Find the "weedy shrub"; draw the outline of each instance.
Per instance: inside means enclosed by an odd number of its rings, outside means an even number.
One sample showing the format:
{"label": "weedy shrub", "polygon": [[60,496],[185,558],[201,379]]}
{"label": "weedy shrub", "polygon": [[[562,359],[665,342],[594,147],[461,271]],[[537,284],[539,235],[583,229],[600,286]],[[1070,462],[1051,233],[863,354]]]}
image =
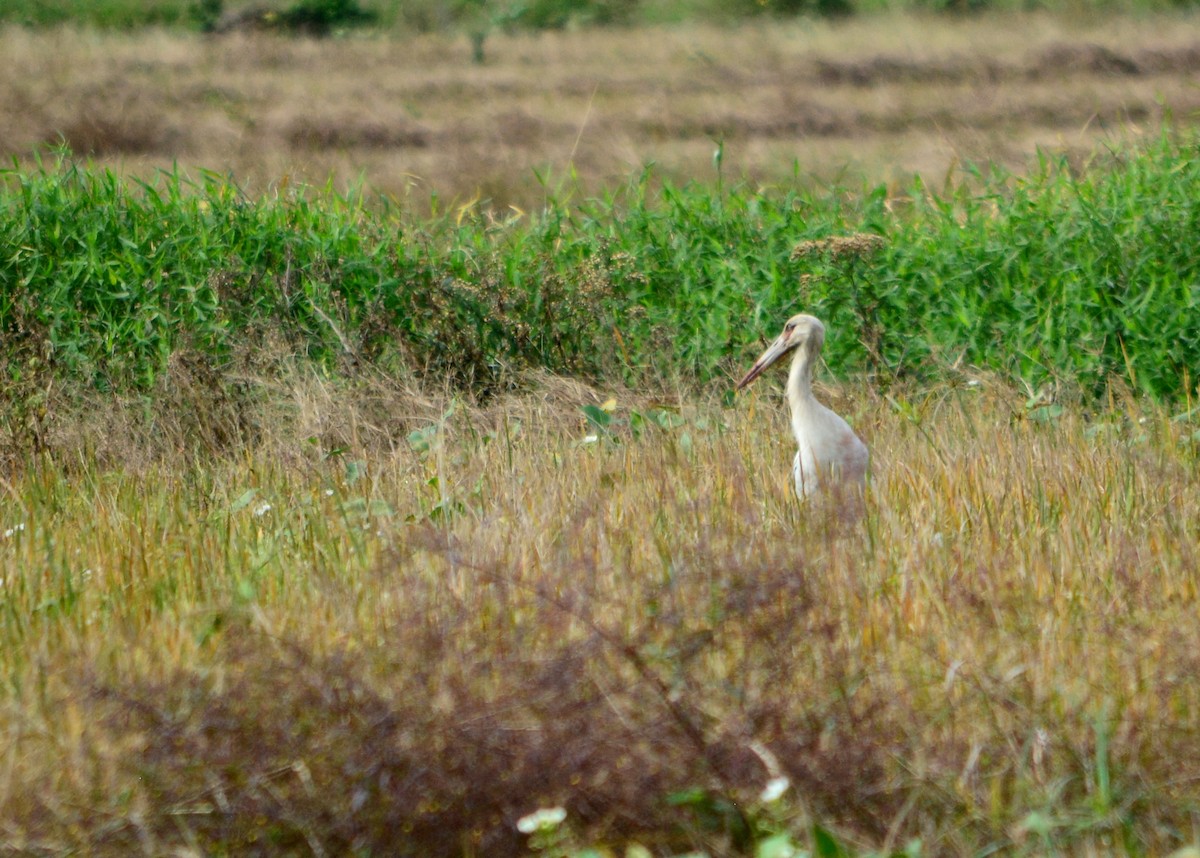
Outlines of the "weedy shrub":
{"label": "weedy shrub", "polygon": [[614,311],[612,274],[630,266],[630,260],[588,260],[572,271],[549,253],[556,241],[554,228],[543,225],[535,237],[481,223],[452,230],[434,223],[434,234],[406,230],[387,208],[372,214],[358,198],[323,197],[319,204],[301,195],[252,203],[231,185],[209,174],[196,186],[173,174],[158,184],[128,188],[110,173],[94,173],[66,161],[32,175],[16,175],[4,200],[5,238],[15,250],[3,262],[3,301],[0,318],[11,376],[19,362],[35,356],[41,368],[101,390],[149,389],[178,347],[205,353],[218,365],[229,357],[231,347],[275,335],[304,359],[326,366],[397,355],[458,385],[486,390],[504,382],[505,372],[534,367],[585,373],[604,366],[605,351],[591,348],[601,331],[607,336]]}
{"label": "weedy shrub", "polygon": [[[1116,153],[1110,163],[1080,175],[1061,163],[1044,157],[1036,174],[1025,181],[1006,178],[983,194],[920,195],[920,214],[899,237],[893,233],[886,271],[875,271],[870,285],[882,295],[900,299],[895,317],[920,318],[927,327],[926,354],[997,367],[997,357],[1019,376],[1037,384],[1055,382],[1079,385],[1092,394],[1101,391],[1107,379],[1121,378],[1137,390],[1162,398],[1184,394],[1194,378],[1200,329],[1192,320],[1200,303],[1200,255],[1185,237],[1197,224],[1197,213],[1184,190],[1198,177],[1189,169],[1193,158],[1174,162],[1189,149],[1164,140],[1142,155]],[[934,234],[917,228],[926,217],[943,227]],[[899,359],[906,347],[897,344],[890,352]]]}
{"label": "weedy shrub", "polygon": [[189,7],[190,16],[203,30],[208,32],[246,27],[296,33],[325,38],[337,30],[373,24],[379,17],[375,11],[364,8],[355,0],[295,0],[290,5],[273,8],[254,6],[230,13],[226,12],[223,0],[200,0]]}
{"label": "weedy shrub", "polygon": [[965,365],[988,369],[1040,389],[1075,391],[1092,400],[1115,381],[1163,401],[1188,395],[1200,357],[1198,258],[1191,237],[1200,218],[1200,165],[1194,140],[1163,138],[1145,148],[1128,150],[1079,174],[1048,158],[1028,179],[990,174],[935,194],[919,183],[903,195],[879,187],[863,195],[754,192],[745,187],[654,186],[646,174],[619,193],[573,206],[552,202],[537,216],[500,220],[483,209],[413,223],[383,200],[298,191],[250,201],[222,177],[165,175],[154,184],[129,185],[63,157],[33,172],[7,171],[0,197],[0,239],[11,250],[0,259],[0,351],[11,396],[52,383],[104,391],[149,391],[179,349],[203,355],[219,379],[234,345],[274,340],[323,371],[346,374],[356,367],[398,368],[485,397],[510,388],[521,373],[534,369],[642,386],[723,384],[786,316],[803,308],[827,321],[827,362],[839,375],[868,371],[878,384],[952,377]]}
{"label": "weedy shrub", "polygon": [[0,21],[35,26],[48,26],[69,24],[128,29],[151,26],[187,24],[188,18],[188,0],[97,0],[86,2],[75,0],[11,0],[0,6]]}

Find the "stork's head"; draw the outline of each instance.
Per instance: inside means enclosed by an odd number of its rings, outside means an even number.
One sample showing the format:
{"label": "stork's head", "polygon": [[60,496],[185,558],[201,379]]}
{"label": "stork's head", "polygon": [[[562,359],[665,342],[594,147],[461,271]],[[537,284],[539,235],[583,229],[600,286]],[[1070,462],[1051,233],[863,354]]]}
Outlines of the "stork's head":
{"label": "stork's head", "polygon": [[786,354],[797,348],[803,348],[811,358],[816,356],[822,348],[825,332],[823,324],[815,317],[803,313],[790,318],[778,338],[767,348],[737,385],[738,390],[745,388],[768,368]]}

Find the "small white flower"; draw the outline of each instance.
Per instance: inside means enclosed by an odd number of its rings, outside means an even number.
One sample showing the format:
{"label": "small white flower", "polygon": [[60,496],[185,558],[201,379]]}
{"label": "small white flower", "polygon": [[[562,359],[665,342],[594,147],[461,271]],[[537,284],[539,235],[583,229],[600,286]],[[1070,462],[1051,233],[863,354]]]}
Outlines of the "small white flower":
{"label": "small white flower", "polygon": [[790,786],[790,780],[785,776],[778,776],[770,779],[760,794],[760,800],[765,803],[772,803],[780,799]]}
{"label": "small white flower", "polygon": [[585,435],[581,442],[584,444],[590,444],[598,442],[598,435],[594,434]]}
{"label": "small white flower", "polygon": [[520,832],[528,834],[545,830],[552,830],[560,825],[566,819],[566,810],[561,807],[539,809],[519,819],[516,826]]}
{"label": "small white flower", "polygon": [[334,492],[332,489],[326,489],[325,492],[325,497],[329,497],[333,496]]}
{"label": "small white flower", "polygon": [[980,382],[976,379],[971,379],[966,382],[968,387],[975,387],[979,386]]}
{"label": "small white flower", "polygon": [[254,513],[255,517],[261,517],[272,509],[272,505],[265,502],[255,508]]}
{"label": "small white flower", "polygon": [[26,527],[25,523],[19,523],[13,527],[5,530],[3,534],[4,538],[10,538],[19,532],[24,531]]}

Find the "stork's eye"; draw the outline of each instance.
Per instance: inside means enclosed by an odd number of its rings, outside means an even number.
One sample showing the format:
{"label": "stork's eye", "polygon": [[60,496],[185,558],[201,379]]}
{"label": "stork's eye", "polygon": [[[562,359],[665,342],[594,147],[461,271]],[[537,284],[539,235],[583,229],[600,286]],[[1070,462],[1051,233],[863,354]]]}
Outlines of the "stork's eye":
{"label": "stork's eye", "polygon": [[796,322],[788,322],[785,326],[785,333],[790,333],[796,326]]}

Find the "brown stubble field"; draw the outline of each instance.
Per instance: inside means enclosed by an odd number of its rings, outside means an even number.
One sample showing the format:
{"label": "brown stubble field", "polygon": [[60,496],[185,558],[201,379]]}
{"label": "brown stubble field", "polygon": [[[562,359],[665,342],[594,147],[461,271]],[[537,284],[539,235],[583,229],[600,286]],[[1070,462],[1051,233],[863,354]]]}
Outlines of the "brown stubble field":
{"label": "brown stubble field", "polygon": [[725,141],[724,174],[763,183],[790,182],[797,169],[803,182],[902,180],[916,171],[935,181],[963,162],[990,160],[1020,170],[1040,148],[1084,156],[1106,138],[1154,131],[1166,112],[1187,123],[1200,103],[1200,22],[1185,15],[1096,20],[1039,15],[966,19],[887,18],[841,24],[787,23],[726,29],[692,26],[650,30],[494,35],[488,40],[485,65],[472,64],[466,38],[358,36],[321,42],[242,33],[220,38],[158,32],[134,35],[8,30],[0,34],[0,153],[26,159],[36,147],[62,140],[101,163],[141,177],[172,164],[230,172],[253,194],[293,181],[342,188],[356,181],[425,209],[431,194],[462,203],[479,196],[501,206],[535,207],[548,191],[598,193],[654,162],[667,177],[713,179],[715,141]]}

